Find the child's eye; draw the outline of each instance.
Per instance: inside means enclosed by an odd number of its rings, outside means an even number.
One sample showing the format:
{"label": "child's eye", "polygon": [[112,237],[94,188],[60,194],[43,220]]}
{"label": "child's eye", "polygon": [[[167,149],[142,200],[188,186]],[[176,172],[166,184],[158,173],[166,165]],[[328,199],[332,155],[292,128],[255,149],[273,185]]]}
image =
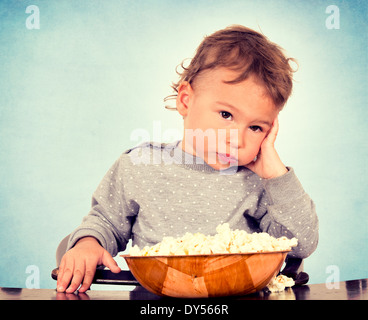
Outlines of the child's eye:
{"label": "child's eye", "polygon": [[227,120],[232,120],[232,114],[226,111],[221,111],[220,113],[221,117]]}
{"label": "child's eye", "polygon": [[258,126],[251,126],[249,127],[252,131],[257,132],[262,132],[262,130],[263,132],[262,127]]}

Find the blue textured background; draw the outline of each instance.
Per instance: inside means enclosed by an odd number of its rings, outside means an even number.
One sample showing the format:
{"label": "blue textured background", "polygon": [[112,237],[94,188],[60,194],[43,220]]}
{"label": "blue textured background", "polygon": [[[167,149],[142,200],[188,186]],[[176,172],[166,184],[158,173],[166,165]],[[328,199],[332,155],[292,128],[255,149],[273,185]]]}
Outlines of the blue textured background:
{"label": "blue textured background", "polygon": [[[25,1],[1,1],[0,6],[0,234],[0,286],[26,287],[26,267],[33,264],[40,269],[40,288],[52,288],[56,285],[50,277],[50,271],[55,265],[55,250],[60,240],[80,223],[82,217],[88,212],[92,193],[105,173],[122,151],[140,142],[130,135],[136,129],[146,129],[151,140],[159,139],[156,128],[163,133],[163,140],[173,140],[182,129],[182,121],[178,114],[164,109],[162,99],[171,93],[170,84],[177,79],[175,68],[183,59],[191,57],[203,36],[232,24],[242,24],[261,31],[299,61],[300,67],[297,73],[294,94],[280,116],[280,130],[277,146],[283,161],[294,168],[305,189],[315,201],[320,221],[320,243],[315,253],[304,262],[312,283],[325,282],[330,274],[325,269],[332,266],[340,272],[340,280],[368,277],[367,135],[368,101],[367,96],[368,52],[367,1],[214,1]],[[332,3],[340,8],[340,30],[330,30],[325,27],[326,7]],[[27,5],[37,5],[40,11],[40,30],[26,29]]]}

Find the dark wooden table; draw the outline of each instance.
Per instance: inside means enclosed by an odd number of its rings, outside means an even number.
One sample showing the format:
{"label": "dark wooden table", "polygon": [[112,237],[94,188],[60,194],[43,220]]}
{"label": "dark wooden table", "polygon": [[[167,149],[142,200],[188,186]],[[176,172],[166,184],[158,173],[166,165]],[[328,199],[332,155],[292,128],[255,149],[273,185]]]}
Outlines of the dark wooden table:
{"label": "dark wooden table", "polygon": [[[228,300],[313,300],[368,300],[368,279],[353,280],[334,283],[332,288],[324,283],[322,284],[314,284],[291,288],[279,293],[269,293],[262,291],[252,294],[240,297],[227,297]],[[91,290],[86,293],[77,293],[73,294],[57,293],[55,289],[36,289],[10,288],[0,287],[0,300],[164,300],[168,301],[174,299],[160,297],[149,292],[142,287],[138,287],[134,290],[130,291],[117,290],[115,291],[93,290],[93,285]]]}

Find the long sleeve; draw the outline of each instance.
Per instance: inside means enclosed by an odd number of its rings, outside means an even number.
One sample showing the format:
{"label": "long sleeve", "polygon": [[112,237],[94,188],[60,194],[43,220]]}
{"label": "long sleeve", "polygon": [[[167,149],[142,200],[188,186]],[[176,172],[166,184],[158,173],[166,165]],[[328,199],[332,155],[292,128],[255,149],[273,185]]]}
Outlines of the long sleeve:
{"label": "long sleeve", "polygon": [[131,236],[131,229],[136,215],[137,209],[134,203],[126,201],[122,179],[124,168],[122,158],[119,158],[106,174],[96,190],[93,194],[91,210],[88,215],[84,217],[82,223],[71,235],[68,245],[68,249],[74,246],[77,241],[82,238],[88,236],[94,236],[106,250],[114,256],[120,251],[124,250]]}
{"label": "long sleeve", "polygon": [[270,180],[263,180],[265,192],[265,196],[262,200],[262,207],[266,209],[266,212],[259,221],[260,229],[264,232],[266,232],[275,237],[285,236],[289,238],[294,237],[298,239],[298,246],[293,249],[290,255],[295,257],[304,258],[308,257],[316,248],[318,243],[318,220],[314,203],[305,191],[295,174],[293,168],[288,168],[289,171],[284,175]]}

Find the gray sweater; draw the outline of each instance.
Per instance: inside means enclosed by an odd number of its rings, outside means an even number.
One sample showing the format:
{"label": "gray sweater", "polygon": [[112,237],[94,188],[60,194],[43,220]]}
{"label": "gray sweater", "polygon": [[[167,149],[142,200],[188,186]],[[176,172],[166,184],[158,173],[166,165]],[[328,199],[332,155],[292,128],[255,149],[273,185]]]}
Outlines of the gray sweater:
{"label": "gray sweater", "polygon": [[217,171],[198,158],[182,151],[177,142],[170,144],[146,143],[129,150],[122,154],[109,170],[93,195],[91,209],[80,225],[71,235],[68,246],[70,249],[81,237],[94,236],[106,250],[114,256],[125,249],[129,239],[141,248],[146,245],[151,246],[161,241],[164,236],[180,237],[187,232],[195,233],[199,232],[209,236],[215,234],[217,226],[222,223],[229,223],[231,229],[242,229],[248,232],[266,232],[275,237],[285,236],[289,238],[296,237],[299,245],[293,249],[290,256],[305,258],[315,250],[318,242],[318,222],[314,204],[303,188],[296,176],[293,169],[288,167],[288,172],[282,176],[270,180],[263,179],[245,167],[237,167],[222,171]]}

